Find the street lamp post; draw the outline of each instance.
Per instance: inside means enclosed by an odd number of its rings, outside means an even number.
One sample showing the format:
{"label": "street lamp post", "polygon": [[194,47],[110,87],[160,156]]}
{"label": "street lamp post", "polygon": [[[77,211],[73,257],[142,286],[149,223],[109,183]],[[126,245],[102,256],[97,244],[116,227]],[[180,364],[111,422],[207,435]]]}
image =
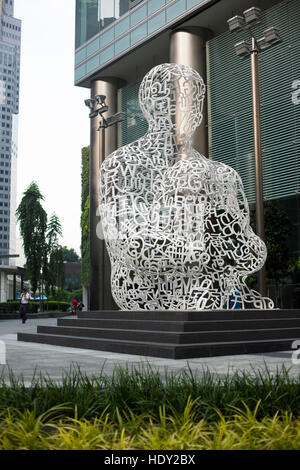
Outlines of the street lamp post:
{"label": "street lamp post", "polygon": [[[260,9],[253,7],[244,11],[242,16],[237,15],[228,20],[229,31],[236,33],[243,31],[248,31],[251,37],[251,44],[247,41],[241,41],[235,44],[236,54],[243,59],[251,56],[251,70],[252,92],[253,123],[254,137],[255,172],[256,190],[256,214],[257,234],[265,242],[264,217],[263,177],[262,159],[261,136],[260,102],[259,81],[258,54],[264,50],[268,49],[281,41],[278,30],[272,26],[264,31],[264,36],[258,40],[253,34],[251,28],[260,23]],[[263,296],[267,296],[266,270],[264,265],[258,274],[259,290]]]}

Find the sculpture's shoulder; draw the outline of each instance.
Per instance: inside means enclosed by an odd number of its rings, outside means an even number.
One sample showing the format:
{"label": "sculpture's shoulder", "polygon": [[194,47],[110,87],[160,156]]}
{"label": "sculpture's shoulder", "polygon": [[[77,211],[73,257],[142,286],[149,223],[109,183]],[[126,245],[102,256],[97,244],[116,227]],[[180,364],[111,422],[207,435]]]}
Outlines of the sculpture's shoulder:
{"label": "sculpture's shoulder", "polygon": [[143,153],[141,149],[140,139],[131,143],[119,148],[106,157],[104,161],[101,166],[101,171],[112,171],[124,166],[124,165],[137,164],[143,159]]}
{"label": "sculpture's shoulder", "polygon": [[222,180],[223,183],[228,183],[234,185],[242,185],[242,181],[239,175],[235,169],[228,165],[222,162],[217,161],[212,159],[207,159],[211,168],[217,179]]}

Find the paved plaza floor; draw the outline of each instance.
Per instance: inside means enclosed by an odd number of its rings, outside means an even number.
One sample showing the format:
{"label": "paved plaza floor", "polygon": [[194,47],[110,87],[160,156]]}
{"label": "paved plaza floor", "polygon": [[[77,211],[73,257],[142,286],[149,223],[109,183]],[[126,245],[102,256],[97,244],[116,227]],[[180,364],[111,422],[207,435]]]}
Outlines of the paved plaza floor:
{"label": "paved plaza floor", "polygon": [[81,370],[89,376],[96,375],[102,371],[106,375],[112,375],[115,366],[128,367],[150,364],[153,368],[163,371],[167,370],[174,372],[189,368],[195,372],[200,373],[208,369],[213,373],[220,375],[245,370],[250,372],[259,369],[264,370],[266,365],[271,373],[275,373],[284,366],[288,369],[291,376],[297,376],[300,372],[300,365],[295,364],[292,360],[292,351],[253,354],[204,358],[197,358],[185,360],[175,360],[159,358],[80,349],[17,341],[17,332],[36,332],[37,325],[57,325],[57,319],[53,318],[46,319],[30,319],[24,324],[19,320],[0,320],[0,341],[4,343],[6,351],[6,365],[0,365],[0,373],[4,374],[7,382],[9,382],[9,369],[11,369],[16,377],[23,376],[26,385],[30,384],[35,372],[46,374],[56,381],[60,381],[64,373],[69,371],[72,366],[79,365]]}

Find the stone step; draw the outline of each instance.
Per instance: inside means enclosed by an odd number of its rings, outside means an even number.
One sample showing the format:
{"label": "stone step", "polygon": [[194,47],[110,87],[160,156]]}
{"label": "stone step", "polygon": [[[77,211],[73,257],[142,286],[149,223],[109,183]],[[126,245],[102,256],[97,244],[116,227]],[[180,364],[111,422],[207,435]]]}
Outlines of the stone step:
{"label": "stone step", "polygon": [[254,319],[273,319],[300,318],[300,310],[283,309],[265,310],[252,310],[239,310],[187,311],[115,311],[79,312],[78,317],[80,319],[112,319],[135,320],[177,321],[194,321],[229,320]]}
{"label": "stone step", "polygon": [[150,342],[170,344],[200,344],[204,343],[217,342],[221,343],[231,341],[248,341],[276,339],[300,338],[300,327],[296,328],[253,329],[213,331],[181,332],[160,331],[117,329],[94,328],[57,326],[38,326],[37,331],[38,334],[46,334],[62,336],[70,336],[92,338],[122,340],[127,341]]}
{"label": "stone step", "polygon": [[223,320],[184,321],[146,320],[122,319],[109,319],[105,318],[97,319],[86,318],[70,319],[58,319],[57,326],[75,327],[119,329],[142,330],[175,332],[202,331],[242,330],[247,329],[264,329],[300,327],[300,317],[297,318],[273,319],[275,318],[262,319]]}
{"label": "stone step", "polygon": [[154,357],[160,357],[174,359],[188,359],[200,357],[207,357],[233,355],[278,351],[286,351],[291,349],[291,344],[293,340],[298,339],[296,335],[288,339],[245,341],[232,341],[220,343],[216,342],[197,344],[164,344],[152,342],[144,342],[107,339],[100,339],[71,336],[65,336],[42,334],[18,333],[18,340],[21,341],[48,344],[76,348],[115,352],[125,354],[131,354]]}

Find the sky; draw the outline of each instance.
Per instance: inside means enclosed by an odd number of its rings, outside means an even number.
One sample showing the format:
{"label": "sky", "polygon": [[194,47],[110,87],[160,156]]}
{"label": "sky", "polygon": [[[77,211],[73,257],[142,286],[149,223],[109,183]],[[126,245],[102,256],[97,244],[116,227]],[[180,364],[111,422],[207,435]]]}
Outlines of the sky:
{"label": "sky", "polygon": [[74,249],[79,255],[81,234],[80,224],[81,184],[81,148],[89,145],[90,127],[87,109],[83,101],[90,96],[89,89],[74,86],[75,5],[75,0],[15,0],[14,16],[22,21],[21,65],[20,82],[20,107],[19,120],[17,205],[21,201],[22,195],[32,181],[36,182],[45,199],[42,203],[49,217],[55,212],[61,221],[63,232],[62,244]]}

